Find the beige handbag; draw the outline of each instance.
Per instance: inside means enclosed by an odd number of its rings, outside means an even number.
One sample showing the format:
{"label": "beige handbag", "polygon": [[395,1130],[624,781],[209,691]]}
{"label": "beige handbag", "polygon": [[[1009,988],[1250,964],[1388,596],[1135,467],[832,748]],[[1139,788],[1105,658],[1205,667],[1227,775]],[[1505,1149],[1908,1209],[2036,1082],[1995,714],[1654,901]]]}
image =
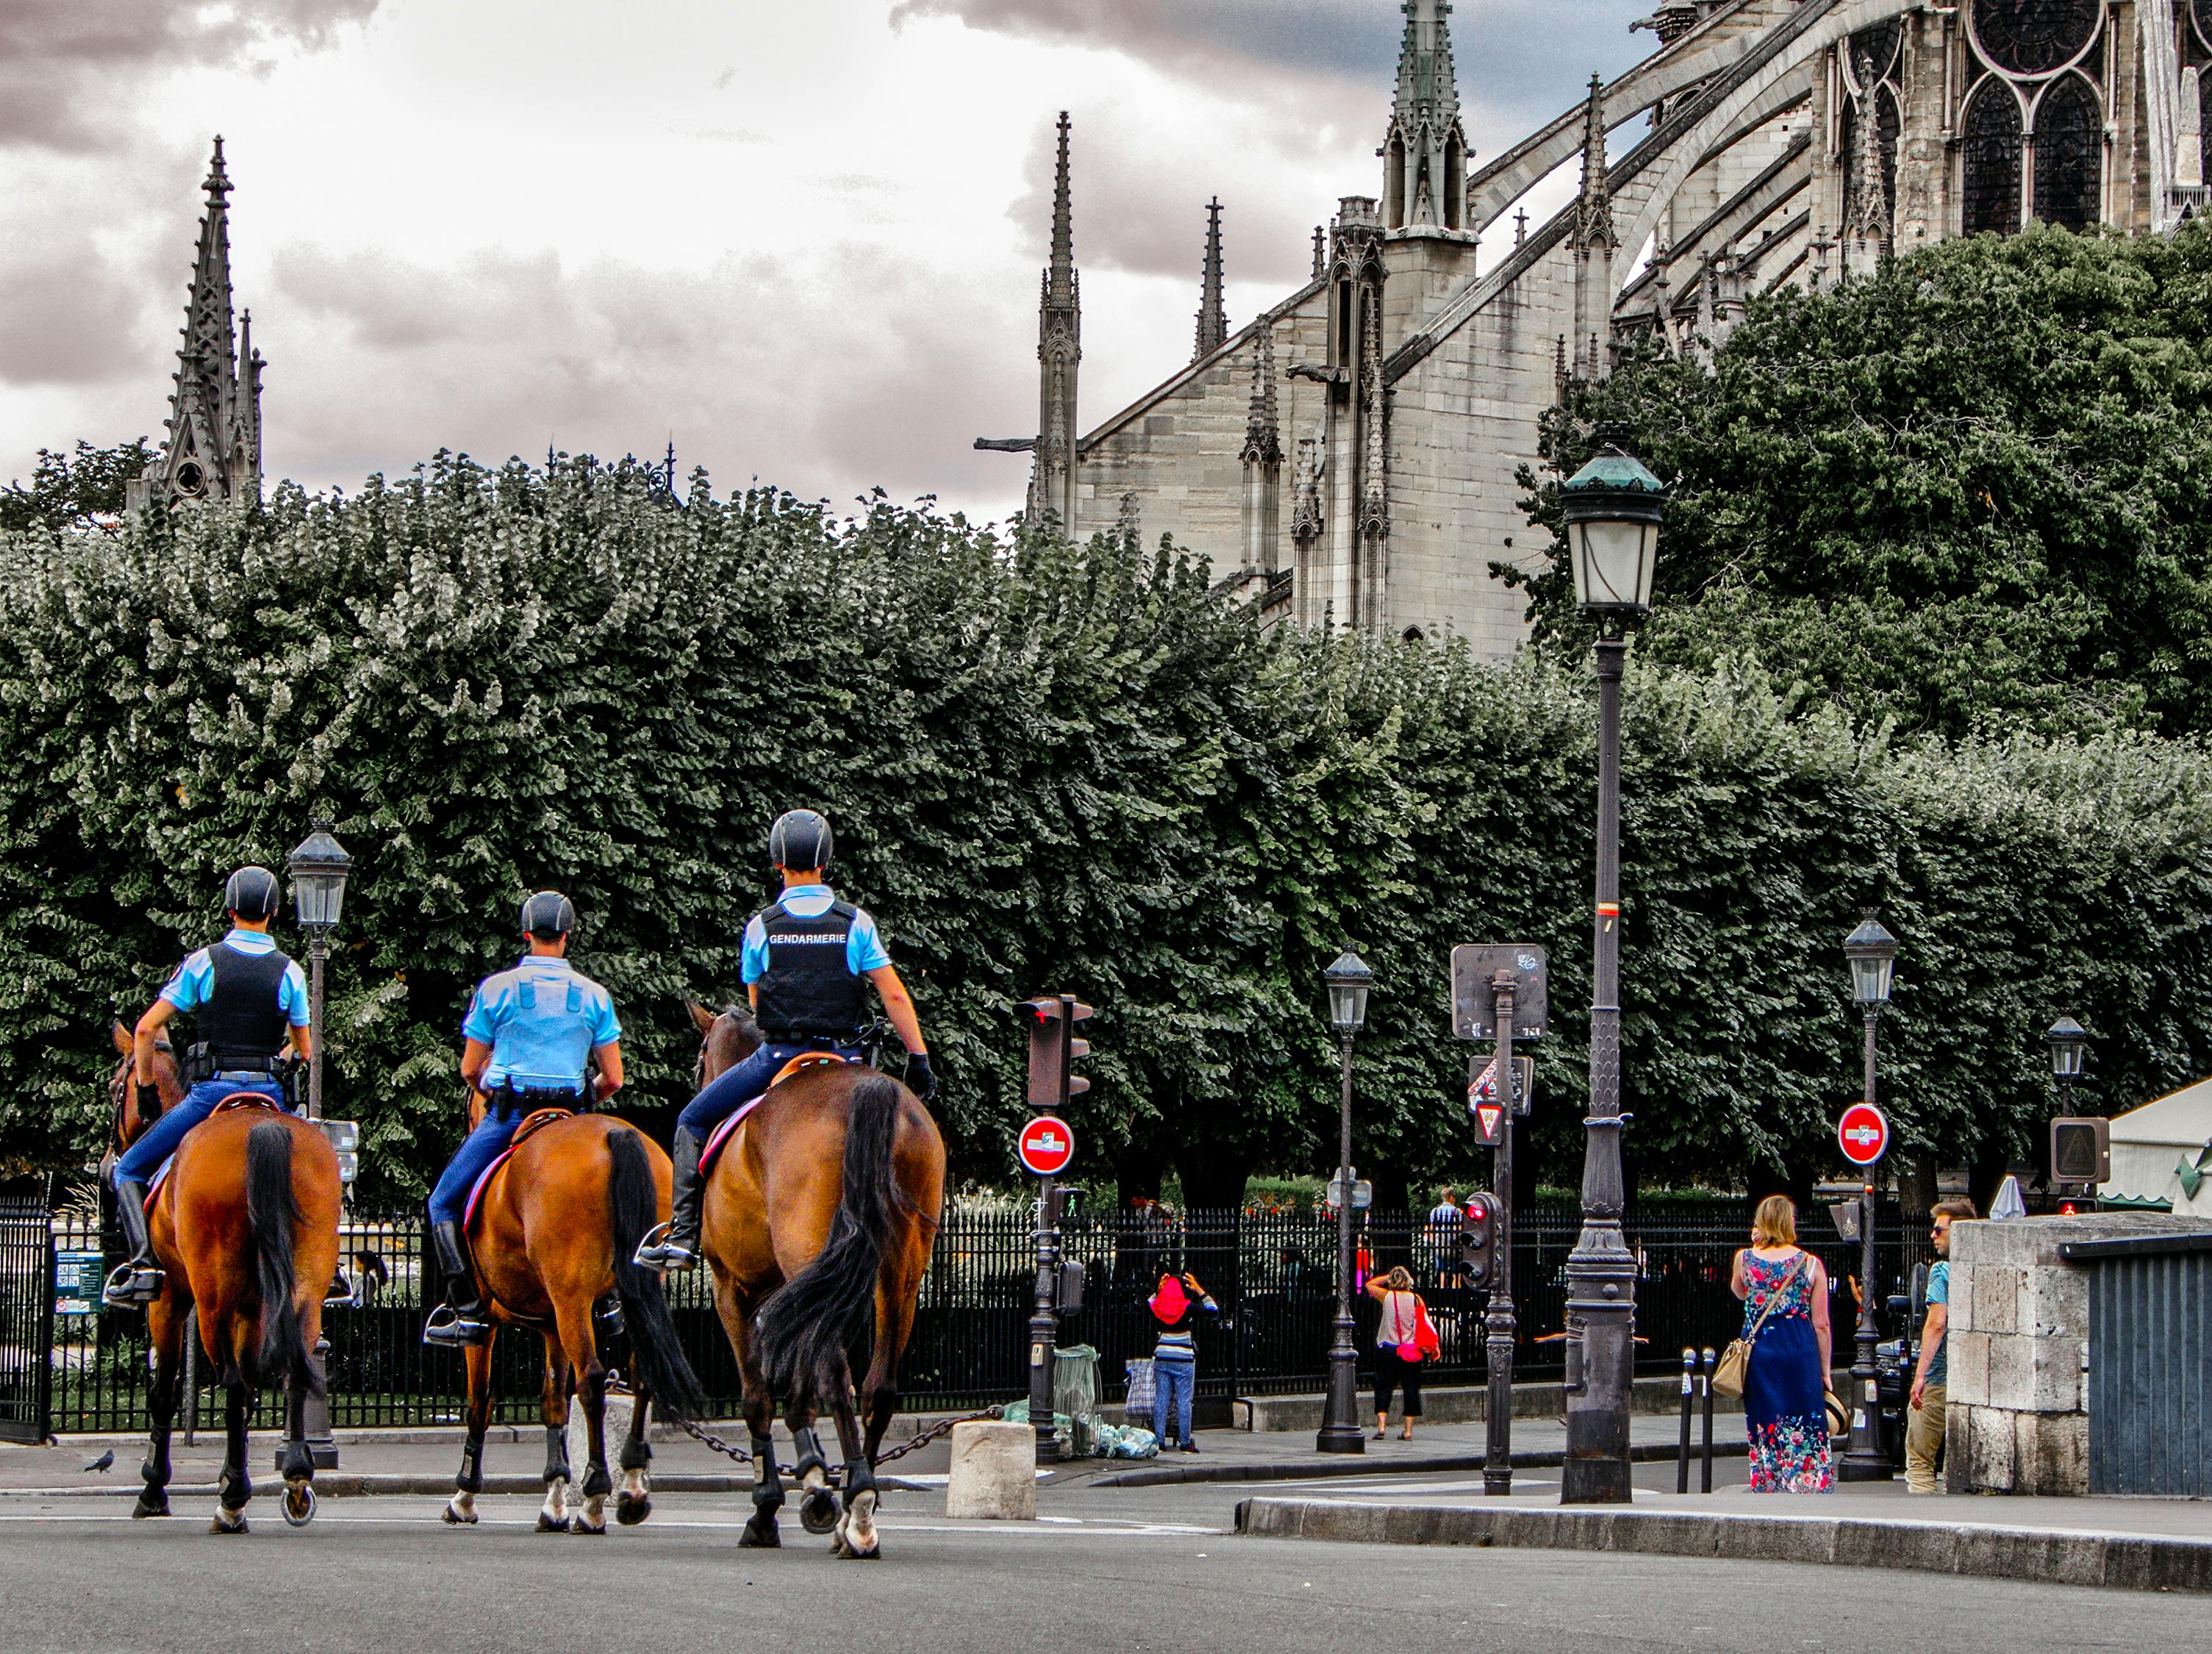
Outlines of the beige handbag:
{"label": "beige handbag", "polygon": [[1809,1260],[1809,1254],[1802,1253],[1792,1269],[1769,1293],[1768,1301],[1752,1326],[1748,1335],[1733,1340],[1721,1355],[1710,1384],[1715,1393],[1735,1398],[1743,1395],[1753,1346],[1763,1324],[1793,1280]]}

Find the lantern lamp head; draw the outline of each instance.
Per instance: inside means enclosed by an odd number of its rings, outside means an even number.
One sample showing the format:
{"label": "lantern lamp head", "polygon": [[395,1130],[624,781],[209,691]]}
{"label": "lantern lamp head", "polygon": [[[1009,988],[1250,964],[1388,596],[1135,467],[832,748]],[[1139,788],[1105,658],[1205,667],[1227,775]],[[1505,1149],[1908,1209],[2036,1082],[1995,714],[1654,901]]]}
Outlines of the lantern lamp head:
{"label": "lantern lamp head", "polygon": [[310,836],[291,853],[287,864],[293,878],[297,919],[302,928],[312,933],[333,929],[339,921],[351,859],[331,834],[331,823],[325,818],[313,820]]}
{"label": "lantern lamp head", "polygon": [[2055,1078],[2063,1080],[2076,1079],[2081,1074],[2087,1036],[2083,1027],[2072,1016],[2061,1016],[2052,1025],[2046,1035],[2051,1049],[2052,1071]]}
{"label": "lantern lamp head", "polygon": [[1875,1008],[1889,1002],[1894,962],[1899,948],[1898,939],[1881,924],[1871,909],[1867,910],[1860,925],[1845,939],[1844,948],[1851,973],[1854,1000],[1863,1007]]}
{"label": "lantern lamp head", "polygon": [[1329,1000],[1329,1021],[1333,1031],[1346,1040],[1358,1033],[1364,1025],[1368,996],[1374,977],[1369,967],[1347,946],[1323,974]]}
{"label": "lantern lamp head", "polygon": [[1583,612],[1599,618],[1638,617],[1650,606],[1665,485],[1638,460],[1610,444],[1563,485],[1564,514],[1577,603]]}

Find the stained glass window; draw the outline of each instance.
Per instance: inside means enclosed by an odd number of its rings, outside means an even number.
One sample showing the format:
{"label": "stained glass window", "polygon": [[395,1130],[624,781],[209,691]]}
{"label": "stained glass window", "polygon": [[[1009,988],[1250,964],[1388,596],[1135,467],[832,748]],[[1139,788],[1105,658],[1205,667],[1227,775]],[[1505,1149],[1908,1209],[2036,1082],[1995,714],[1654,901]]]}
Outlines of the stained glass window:
{"label": "stained glass window", "polygon": [[2015,74],[2045,74],[2073,61],[2090,43],[2097,32],[2103,9],[2100,0],[1974,0],[1972,16],[1972,31],[1984,55],[1996,66]]}
{"label": "stained glass window", "polygon": [[2076,229],[2087,228],[2100,220],[2102,148],[2102,124],[2096,94],[2081,76],[2069,73],[2052,82],[2039,101],[2035,121],[2034,209],[2037,218]]}
{"label": "stained glass window", "polygon": [[1963,230],[1969,235],[1988,231],[2010,234],[2020,228],[2021,119],[2018,100],[2008,84],[1996,76],[1987,76],[1975,94],[1966,116]]}
{"label": "stained glass window", "polygon": [[2212,49],[2212,0],[2191,0],[2191,10],[2199,40]]}
{"label": "stained glass window", "polygon": [[[1902,36],[1902,20],[1893,18],[1863,29],[1851,36],[1844,56],[1851,71],[1852,90],[1864,90],[1865,82],[1861,76],[1861,64],[1865,65],[1876,82],[1889,76],[1894,68]],[[2209,6],[2212,0],[2203,0]]]}

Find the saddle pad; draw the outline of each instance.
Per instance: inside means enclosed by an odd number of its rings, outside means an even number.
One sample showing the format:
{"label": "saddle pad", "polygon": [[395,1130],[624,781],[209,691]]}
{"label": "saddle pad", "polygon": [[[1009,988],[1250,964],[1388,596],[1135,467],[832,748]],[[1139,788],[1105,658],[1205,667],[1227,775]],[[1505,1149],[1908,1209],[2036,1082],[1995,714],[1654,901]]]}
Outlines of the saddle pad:
{"label": "saddle pad", "polygon": [[161,1164],[147,1186],[147,1194],[143,1202],[143,1209],[149,1216],[154,1211],[164,1183],[173,1166],[175,1157],[173,1152]]}
{"label": "saddle pad", "polygon": [[[766,1092],[747,1101],[715,1128],[702,1148],[699,1165],[699,1176],[702,1181],[708,1176],[725,1146],[738,1127],[766,1099]],[[854,1061],[829,1052],[806,1052],[793,1056],[779,1068],[769,1082],[769,1092],[790,1077],[811,1067],[842,1064]]]}

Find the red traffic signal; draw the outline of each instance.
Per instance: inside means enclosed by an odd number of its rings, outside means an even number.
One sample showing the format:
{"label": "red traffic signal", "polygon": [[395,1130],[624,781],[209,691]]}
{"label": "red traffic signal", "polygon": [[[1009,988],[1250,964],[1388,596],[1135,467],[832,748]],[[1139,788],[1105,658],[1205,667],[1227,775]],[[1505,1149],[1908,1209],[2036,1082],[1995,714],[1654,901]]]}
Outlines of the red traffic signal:
{"label": "red traffic signal", "polygon": [[1022,1002],[1029,1026],[1028,1101],[1030,1107],[1049,1111],[1060,1109],[1070,1098],[1089,1091],[1089,1079],[1071,1073],[1071,1064],[1091,1053],[1091,1043],[1073,1035],[1073,1025],[1095,1015],[1094,1009],[1069,995],[1042,996]]}
{"label": "red traffic signal", "polygon": [[1471,1197],[1464,1209],[1461,1242],[1462,1265],[1468,1286],[1486,1289],[1493,1285],[1496,1270],[1497,1218],[1495,1209],[1486,1195]]}

